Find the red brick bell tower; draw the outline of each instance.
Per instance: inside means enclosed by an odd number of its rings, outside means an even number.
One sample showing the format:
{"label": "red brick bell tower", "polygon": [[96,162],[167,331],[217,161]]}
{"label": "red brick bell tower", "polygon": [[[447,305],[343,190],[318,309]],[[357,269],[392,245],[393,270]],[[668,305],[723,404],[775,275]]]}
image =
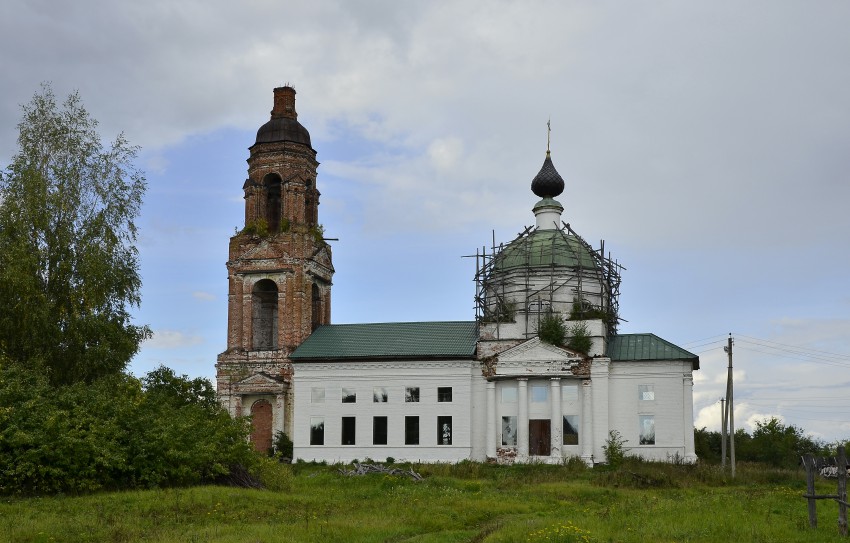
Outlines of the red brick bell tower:
{"label": "red brick bell tower", "polygon": [[291,362],[288,357],[318,326],[330,322],[330,296],[333,272],[331,249],[323,238],[318,219],[319,192],[316,185],[318,161],[307,130],[297,121],[294,88],[287,86],[274,89],[274,102],[270,120],[258,130],[255,144],[249,148],[248,177],[244,184],[245,227],[230,239],[227,267],[229,284],[227,350],[217,357],[217,388],[220,400],[234,416],[254,415],[252,440],[257,450],[268,450],[275,432],[283,431],[292,436]]}

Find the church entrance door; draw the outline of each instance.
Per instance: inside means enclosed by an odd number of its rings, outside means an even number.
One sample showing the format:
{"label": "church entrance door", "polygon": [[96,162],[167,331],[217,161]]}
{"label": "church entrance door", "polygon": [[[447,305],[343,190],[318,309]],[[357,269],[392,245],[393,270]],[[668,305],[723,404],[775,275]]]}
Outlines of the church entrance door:
{"label": "church entrance door", "polygon": [[550,455],[551,449],[551,421],[547,419],[543,420],[529,420],[529,455],[546,456]]}
{"label": "church entrance door", "polygon": [[268,452],[272,447],[272,427],[273,419],[271,403],[265,400],[259,400],[253,404],[251,408],[252,422],[252,431],[250,439],[255,449],[260,452]]}

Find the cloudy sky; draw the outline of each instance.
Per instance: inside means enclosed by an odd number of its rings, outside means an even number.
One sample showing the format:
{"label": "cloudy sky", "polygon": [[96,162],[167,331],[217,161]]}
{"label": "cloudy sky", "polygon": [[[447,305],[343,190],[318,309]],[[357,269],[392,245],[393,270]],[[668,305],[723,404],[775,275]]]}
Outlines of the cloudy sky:
{"label": "cloudy sky", "polygon": [[299,119],[309,130],[319,158],[320,217],[334,249],[333,323],[473,319],[474,259],[462,258],[493,241],[508,241],[533,221],[529,185],[545,157],[547,120],[551,118],[553,161],[566,182],[564,219],[595,246],[600,239],[624,267],[621,301],[622,332],[651,332],[701,355],[694,391],[696,426],[718,429],[726,370],[725,341],[733,333],[738,427],[773,415],[827,440],[850,437],[850,34],[850,3],[839,1],[722,1],[686,2],[496,1],[408,2],[392,1],[148,0],[144,2],[4,0],[0,14],[0,166],[13,155],[20,108],[47,81],[60,98],[77,89],[108,140],[121,131],[142,149],[140,160],[149,184],[140,227],[144,303],[135,316],[156,332],[131,365],[137,374],[164,363],[187,375],[213,377],[216,355],[225,349],[227,239],[243,224],[242,187],[249,147],[272,107],[272,88],[288,83],[296,87]]}

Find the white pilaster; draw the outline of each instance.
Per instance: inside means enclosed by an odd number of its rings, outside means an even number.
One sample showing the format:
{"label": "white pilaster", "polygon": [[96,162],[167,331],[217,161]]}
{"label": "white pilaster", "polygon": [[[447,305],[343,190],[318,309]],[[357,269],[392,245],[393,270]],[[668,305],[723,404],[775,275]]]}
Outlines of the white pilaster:
{"label": "white pilaster", "polygon": [[562,457],[563,431],[562,399],[561,394],[561,379],[557,377],[550,379],[550,437],[551,441],[550,450],[550,456],[554,459],[558,460]]}
{"label": "white pilaster", "polygon": [[602,448],[607,439],[610,428],[609,423],[609,391],[610,359],[604,358],[597,358],[592,361],[591,368],[591,376],[593,389],[592,400],[593,424],[593,432],[591,436],[593,443],[593,455],[597,460],[604,459],[604,452]]}
{"label": "white pilaster", "polygon": [[284,432],[285,414],[285,403],[283,394],[277,394],[275,400],[275,404],[273,412],[273,436],[278,432]]}
{"label": "white pilaster", "polygon": [[683,379],[683,383],[684,443],[684,461],[688,463],[693,463],[697,461],[697,457],[695,453],[694,435],[693,406],[693,378],[690,373],[686,373]]}
{"label": "white pilaster", "polygon": [[497,441],[496,400],[496,383],[493,381],[488,381],[486,387],[486,456],[490,458],[495,458],[497,453]]}
{"label": "white pilaster", "polygon": [[582,380],[581,393],[582,408],[581,413],[579,442],[580,440],[581,456],[585,463],[591,466],[593,465],[593,426],[594,422],[593,418],[592,399],[592,381],[589,379]]}
{"label": "white pilaster", "polygon": [[519,459],[526,460],[529,454],[529,423],[528,400],[528,378],[518,378],[518,400],[517,443],[517,455]]}

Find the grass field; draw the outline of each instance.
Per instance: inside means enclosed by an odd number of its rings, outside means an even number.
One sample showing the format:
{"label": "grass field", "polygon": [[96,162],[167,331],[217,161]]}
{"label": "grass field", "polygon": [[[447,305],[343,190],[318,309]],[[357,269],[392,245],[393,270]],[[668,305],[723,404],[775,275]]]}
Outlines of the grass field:
{"label": "grass field", "polygon": [[[507,467],[471,463],[412,466],[426,478],[417,482],[407,477],[378,474],[356,477],[341,476],[337,467],[306,464],[281,465],[265,476],[275,490],[250,490],[216,486],[96,494],[78,497],[4,498],[0,502],[0,542],[303,542],[577,542],[816,542],[849,541],[837,535],[837,505],[824,500],[818,504],[819,529],[808,529],[803,473],[741,466],[734,482],[714,466],[677,466],[628,462],[617,471],[591,470],[576,464],[561,466],[531,465]],[[818,482],[818,493],[835,493],[835,482]]]}

